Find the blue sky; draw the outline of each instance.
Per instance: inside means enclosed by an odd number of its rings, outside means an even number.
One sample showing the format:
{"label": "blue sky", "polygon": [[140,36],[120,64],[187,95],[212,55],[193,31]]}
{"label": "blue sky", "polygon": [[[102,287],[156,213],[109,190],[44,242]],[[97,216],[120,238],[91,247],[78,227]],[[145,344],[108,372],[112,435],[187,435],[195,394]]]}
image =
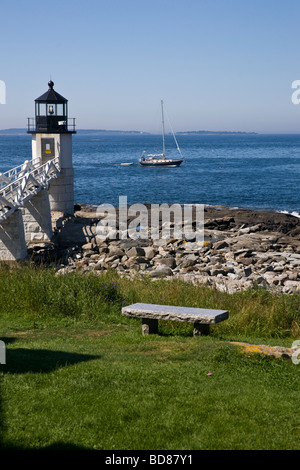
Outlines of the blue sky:
{"label": "blue sky", "polygon": [[300,41],[300,0],[131,0],[56,0],[48,1],[2,0],[1,5],[1,46],[0,79],[6,83],[6,104],[0,104],[0,129],[26,126],[26,118],[34,115],[34,99],[46,91],[50,75],[55,84],[55,89],[69,100],[69,117],[76,117],[78,128],[118,129],[160,132],[160,100],[164,99],[166,110],[175,131],[205,129],[209,130],[244,131],[266,133],[298,133],[300,129],[300,105],[292,105],[292,81],[300,79],[299,45]]}

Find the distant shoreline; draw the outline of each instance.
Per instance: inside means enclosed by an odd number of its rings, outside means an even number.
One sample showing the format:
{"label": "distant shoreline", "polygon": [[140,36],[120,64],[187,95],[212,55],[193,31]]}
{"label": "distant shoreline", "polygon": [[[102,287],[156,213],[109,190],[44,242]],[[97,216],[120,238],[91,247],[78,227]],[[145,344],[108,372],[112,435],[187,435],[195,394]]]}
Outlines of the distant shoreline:
{"label": "distant shoreline", "polygon": [[258,133],[254,132],[233,131],[211,131],[202,130],[198,131],[182,131],[174,133],[177,135],[259,135]]}
{"label": "distant shoreline", "polygon": [[[77,129],[77,133],[81,135],[85,134],[88,135],[143,135],[157,135],[154,133],[143,131],[138,131],[134,130],[130,131],[118,130],[94,129]],[[174,133],[177,135],[260,135],[255,132],[231,131],[214,131],[200,130],[198,131],[181,131]],[[27,134],[27,128],[9,128],[0,130],[0,135],[23,135]]]}

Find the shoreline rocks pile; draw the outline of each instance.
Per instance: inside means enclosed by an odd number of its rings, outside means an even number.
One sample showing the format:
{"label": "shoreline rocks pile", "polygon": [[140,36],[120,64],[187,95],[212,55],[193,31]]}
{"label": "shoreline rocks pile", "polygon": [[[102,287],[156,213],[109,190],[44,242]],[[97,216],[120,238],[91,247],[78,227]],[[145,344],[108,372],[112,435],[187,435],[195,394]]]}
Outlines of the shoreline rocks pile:
{"label": "shoreline rocks pile", "polygon": [[144,240],[122,239],[101,239],[97,237],[97,225],[100,219],[96,217],[96,210],[82,205],[73,217],[65,219],[58,214],[54,217],[55,233],[54,241],[47,245],[36,245],[31,247],[31,255],[34,262],[47,261],[57,264],[58,273],[65,274],[75,271],[85,272],[92,271],[99,273],[107,269],[113,269],[125,276],[146,276],[154,280],[162,277],[168,279],[180,279],[184,281],[213,286],[222,291],[234,292],[244,290],[255,284],[279,292],[290,294],[300,291],[300,219],[291,215],[278,213],[240,209],[232,209],[221,206],[213,207],[205,207],[204,232],[204,243],[173,238],[153,240],[149,238]]}

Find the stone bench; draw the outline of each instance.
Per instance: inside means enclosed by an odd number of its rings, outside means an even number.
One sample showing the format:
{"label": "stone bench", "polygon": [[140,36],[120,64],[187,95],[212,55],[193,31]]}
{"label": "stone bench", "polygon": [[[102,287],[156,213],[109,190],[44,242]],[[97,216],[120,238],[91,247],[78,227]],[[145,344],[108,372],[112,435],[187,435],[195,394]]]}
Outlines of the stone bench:
{"label": "stone bench", "polygon": [[158,333],[158,320],[166,320],[173,321],[190,322],[194,323],[194,327],[193,336],[209,335],[209,326],[225,320],[229,317],[228,311],[223,310],[207,309],[183,307],[163,305],[137,303],[122,308],[122,315],[131,318],[142,318],[142,334],[145,335]]}

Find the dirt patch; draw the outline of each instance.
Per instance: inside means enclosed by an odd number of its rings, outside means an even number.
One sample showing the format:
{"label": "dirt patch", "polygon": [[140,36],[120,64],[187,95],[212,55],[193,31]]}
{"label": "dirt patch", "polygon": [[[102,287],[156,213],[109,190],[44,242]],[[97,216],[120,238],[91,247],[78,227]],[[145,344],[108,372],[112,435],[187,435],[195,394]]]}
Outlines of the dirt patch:
{"label": "dirt patch", "polygon": [[291,348],[286,348],[277,346],[257,345],[247,343],[237,342],[231,342],[231,344],[234,344],[240,346],[246,353],[253,354],[262,354],[278,358],[288,358],[288,359],[292,357],[293,351]]}

